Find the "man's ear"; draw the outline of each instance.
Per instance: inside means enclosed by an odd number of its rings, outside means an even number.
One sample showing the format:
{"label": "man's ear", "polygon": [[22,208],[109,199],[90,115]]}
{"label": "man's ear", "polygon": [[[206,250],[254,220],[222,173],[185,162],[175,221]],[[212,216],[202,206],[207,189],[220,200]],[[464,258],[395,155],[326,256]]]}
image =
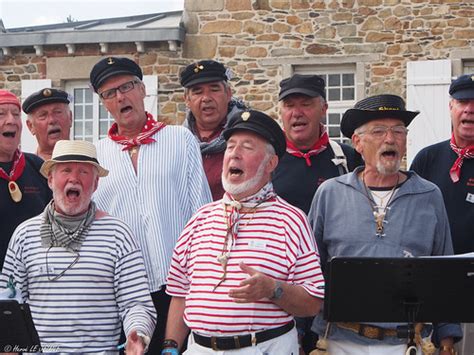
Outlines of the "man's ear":
{"label": "man's ear", "polygon": [[36,133],[34,126],[30,118],[27,118],[26,123],[28,128],[32,135],[35,135]]}
{"label": "man's ear", "polygon": [[362,154],[363,148],[362,150],[361,138],[359,134],[354,133],[352,136],[351,141],[352,139],[352,144],[355,150],[360,154]]}
{"label": "man's ear", "polygon": [[278,164],[279,160],[278,156],[275,153],[267,163],[266,169],[266,172],[271,174],[276,168]]}

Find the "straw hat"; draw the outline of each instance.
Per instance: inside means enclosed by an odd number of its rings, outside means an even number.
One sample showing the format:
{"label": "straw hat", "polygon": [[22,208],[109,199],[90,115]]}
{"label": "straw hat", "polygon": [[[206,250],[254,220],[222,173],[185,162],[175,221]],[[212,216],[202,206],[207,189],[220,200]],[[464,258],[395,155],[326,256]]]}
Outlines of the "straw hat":
{"label": "straw hat", "polygon": [[100,166],[97,157],[95,145],[87,141],[71,140],[60,140],[55,145],[51,159],[44,162],[40,170],[40,171],[43,176],[47,177],[53,166],[58,163],[74,162],[81,163],[86,163],[94,165],[98,169],[99,177],[104,177],[108,175],[109,171]]}

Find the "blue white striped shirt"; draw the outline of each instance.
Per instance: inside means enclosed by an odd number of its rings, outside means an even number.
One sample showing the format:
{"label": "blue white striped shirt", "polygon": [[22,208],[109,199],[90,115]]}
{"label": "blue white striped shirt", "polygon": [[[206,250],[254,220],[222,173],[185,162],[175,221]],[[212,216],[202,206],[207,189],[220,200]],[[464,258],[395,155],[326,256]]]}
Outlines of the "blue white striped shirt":
{"label": "blue white striped shirt", "polygon": [[[132,329],[151,337],[155,328],[156,314],[149,291],[142,256],[136,241],[132,238],[130,229],[121,221],[114,217],[107,216],[94,220],[81,246],[77,263],[71,266],[76,256],[62,247],[54,247],[49,250],[41,245],[40,228],[43,216],[39,215],[22,223],[16,230],[10,242],[1,277],[0,285],[5,287],[9,276],[13,275],[24,301],[29,303],[34,323],[39,335],[42,347],[60,352],[110,352],[115,353],[119,340],[122,321],[125,333],[129,334]],[[65,273],[55,281],[49,281],[66,269]]]}
{"label": "blue white striped shirt", "polygon": [[99,208],[124,220],[131,228],[142,250],[151,292],[158,291],[165,283],[175,243],[187,222],[200,207],[212,200],[208,183],[202,165],[202,159],[198,144],[190,131],[181,126],[167,126],[151,136],[157,141],[140,146],[136,174],[131,159],[127,151],[123,151],[124,146],[106,138],[97,143],[98,160],[103,167],[109,170],[109,175],[101,180],[94,197]]}

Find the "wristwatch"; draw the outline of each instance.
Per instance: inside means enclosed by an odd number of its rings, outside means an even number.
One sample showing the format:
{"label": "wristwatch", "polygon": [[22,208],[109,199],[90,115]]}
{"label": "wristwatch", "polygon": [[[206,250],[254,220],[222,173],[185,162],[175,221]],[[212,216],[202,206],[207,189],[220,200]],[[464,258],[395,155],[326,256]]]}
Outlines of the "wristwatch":
{"label": "wristwatch", "polygon": [[270,299],[273,300],[277,300],[281,299],[281,298],[283,294],[282,282],[277,280],[275,282],[275,287],[273,293],[273,294]]}

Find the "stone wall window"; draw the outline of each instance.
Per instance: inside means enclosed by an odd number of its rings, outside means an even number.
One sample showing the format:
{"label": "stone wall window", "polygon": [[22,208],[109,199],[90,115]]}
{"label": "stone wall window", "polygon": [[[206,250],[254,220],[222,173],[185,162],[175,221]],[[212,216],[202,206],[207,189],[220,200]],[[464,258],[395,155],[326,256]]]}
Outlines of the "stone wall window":
{"label": "stone wall window", "polygon": [[465,61],[463,67],[463,73],[466,74],[470,74],[474,73],[474,60],[468,60],[470,61]]}
{"label": "stone wall window", "polygon": [[73,138],[76,140],[86,140],[91,142],[95,142],[106,137],[110,126],[114,121],[99,99],[85,83],[78,83],[70,82],[67,84],[68,92],[73,92],[73,100],[72,104],[73,116]]}

